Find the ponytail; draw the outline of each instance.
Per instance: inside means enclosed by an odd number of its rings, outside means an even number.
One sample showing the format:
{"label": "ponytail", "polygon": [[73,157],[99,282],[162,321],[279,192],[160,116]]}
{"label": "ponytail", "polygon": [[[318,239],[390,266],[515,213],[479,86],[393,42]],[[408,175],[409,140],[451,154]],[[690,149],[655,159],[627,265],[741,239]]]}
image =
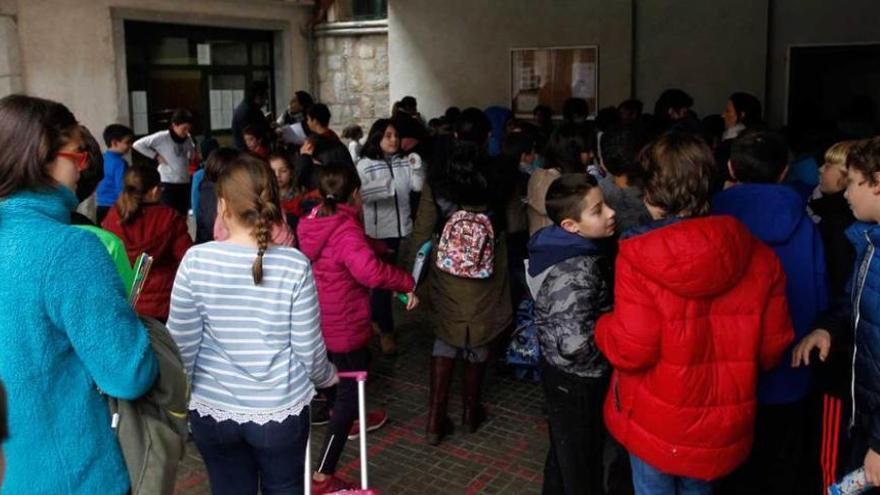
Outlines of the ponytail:
{"label": "ponytail", "polygon": [[337,205],[348,203],[354,193],[361,185],[359,176],[355,168],[348,164],[338,163],[330,163],[319,168],[318,179],[318,189],[323,201],[318,212],[319,217],[331,216],[337,213]]}
{"label": "ponytail", "polygon": [[154,188],[160,185],[161,181],[159,173],[155,168],[142,166],[132,166],[124,175],[124,185],[123,190],[118,199],[116,205],[117,212],[122,224],[127,224],[133,221],[141,211],[144,201],[145,196]]}

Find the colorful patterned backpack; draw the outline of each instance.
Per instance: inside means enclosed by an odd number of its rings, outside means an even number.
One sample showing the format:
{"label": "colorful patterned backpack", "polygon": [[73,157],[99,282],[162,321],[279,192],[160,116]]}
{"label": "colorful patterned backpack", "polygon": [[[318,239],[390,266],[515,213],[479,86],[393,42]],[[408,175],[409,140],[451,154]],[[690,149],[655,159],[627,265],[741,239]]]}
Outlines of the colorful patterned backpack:
{"label": "colorful patterned backpack", "polygon": [[448,219],[443,228],[438,244],[436,262],[436,267],[442,271],[458,277],[473,279],[487,279],[493,274],[494,266],[495,233],[489,217],[484,213],[458,210]]}

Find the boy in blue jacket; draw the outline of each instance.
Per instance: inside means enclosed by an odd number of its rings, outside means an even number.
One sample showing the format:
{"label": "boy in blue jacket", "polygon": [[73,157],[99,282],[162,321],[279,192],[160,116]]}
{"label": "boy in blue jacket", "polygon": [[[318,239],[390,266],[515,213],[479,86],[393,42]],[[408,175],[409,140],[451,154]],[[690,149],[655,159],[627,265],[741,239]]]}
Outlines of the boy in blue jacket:
{"label": "boy in blue jacket", "polygon": [[116,202],[124,186],[123,178],[129,166],[124,157],[131,149],[133,137],[133,130],[121,124],[111,124],[104,129],[103,137],[107,150],[103,153],[104,165],[104,175],[97,187],[96,193],[97,213],[97,224],[100,225],[109,210]]}
{"label": "boy in blue jacket", "polygon": [[880,158],[880,137],[854,144],[847,155],[847,185],[845,195],[857,222],[847,229],[847,236],[856,248],[856,257],[853,274],[850,282],[848,304],[841,304],[818,321],[817,328],[798,344],[793,354],[793,366],[809,365],[811,352],[815,349],[819,350],[818,358],[823,362],[827,357],[833,340],[854,340],[853,378],[851,387],[853,404],[850,436],[853,442],[849,470],[864,467],[868,483],[880,487],[880,358],[880,287],[876,284],[880,277],[880,263],[875,258],[876,249],[880,244]]}
{"label": "boy in blue jacket", "polygon": [[586,174],[564,174],[551,184],[546,195],[546,210],[554,224],[537,231],[528,242],[529,259],[527,283],[535,301],[535,318],[541,350],[541,370],[550,437],[550,446],[544,469],[544,493],[603,493],[603,451],[605,432],[602,420],[602,405],[607,388],[610,366],[597,347],[594,336],[595,324],[601,314],[611,310],[610,266],[595,241],[613,236],[615,228],[615,212],[605,204],[602,192],[594,178]]}
{"label": "boy in blue jacket", "polygon": [[[781,136],[775,133],[759,131],[744,133],[733,143],[728,168],[733,184],[712,198],[712,213],[732,215],[745,224],[753,234],[774,250],[780,260],[787,279],[786,294],[796,342],[811,330],[819,313],[828,307],[828,296],[824,252],[820,232],[807,214],[805,198],[791,187],[781,184],[788,170],[788,150]],[[807,436],[807,397],[810,385],[809,369],[792,367],[790,358],[791,346],[777,366],[760,376],[758,386],[758,407],[755,429],[755,443],[749,458],[742,468],[719,486],[720,494],[729,488],[731,493],[794,493],[805,448],[804,441]]]}

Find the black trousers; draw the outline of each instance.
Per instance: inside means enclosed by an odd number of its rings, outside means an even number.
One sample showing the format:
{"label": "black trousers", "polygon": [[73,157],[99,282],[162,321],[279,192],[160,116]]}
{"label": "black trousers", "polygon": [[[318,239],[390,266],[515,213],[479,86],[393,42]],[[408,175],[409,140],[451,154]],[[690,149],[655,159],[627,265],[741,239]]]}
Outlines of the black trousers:
{"label": "black trousers", "polygon": [[608,378],[583,378],[568,374],[542,362],[541,372],[550,437],[550,446],[545,463],[544,474],[543,495],[602,494],[604,473],[603,456],[606,435],[601,408],[608,388]]}
{"label": "black trousers", "polygon": [[190,208],[191,196],[191,188],[190,183],[181,184],[169,183],[162,183],[161,203],[166,205],[180,212],[186,217]]}
{"label": "black trousers", "polygon": [[[357,381],[349,379],[341,379],[337,386],[327,391],[327,396],[331,406],[331,413],[323,448],[318,459],[318,471],[324,474],[335,474],[337,464],[345,446],[349,432],[358,415],[358,400]],[[370,358],[368,347],[364,347],[347,353],[336,353],[328,352],[328,358],[336,366],[338,371],[363,371],[368,369]]]}
{"label": "black trousers", "polygon": [[806,440],[809,434],[809,426],[807,420],[807,400],[792,403],[775,405],[759,405],[757,410],[754,441],[751,453],[744,464],[730,475],[718,481],[715,485],[715,495],[802,495],[798,488],[806,461]]}

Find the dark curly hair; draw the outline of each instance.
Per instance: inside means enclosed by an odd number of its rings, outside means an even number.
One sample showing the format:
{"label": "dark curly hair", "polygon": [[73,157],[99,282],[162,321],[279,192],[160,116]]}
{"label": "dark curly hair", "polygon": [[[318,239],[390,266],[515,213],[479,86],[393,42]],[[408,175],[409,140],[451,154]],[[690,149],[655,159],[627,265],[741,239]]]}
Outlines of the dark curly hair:
{"label": "dark curly hair", "polygon": [[878,184],[876,174],[880,173],[880,138],[874,138],[856,142],[850,149],[846,156],[846,165],[848,169],[852,169],[861,172],[870,185],[874,186]]}

